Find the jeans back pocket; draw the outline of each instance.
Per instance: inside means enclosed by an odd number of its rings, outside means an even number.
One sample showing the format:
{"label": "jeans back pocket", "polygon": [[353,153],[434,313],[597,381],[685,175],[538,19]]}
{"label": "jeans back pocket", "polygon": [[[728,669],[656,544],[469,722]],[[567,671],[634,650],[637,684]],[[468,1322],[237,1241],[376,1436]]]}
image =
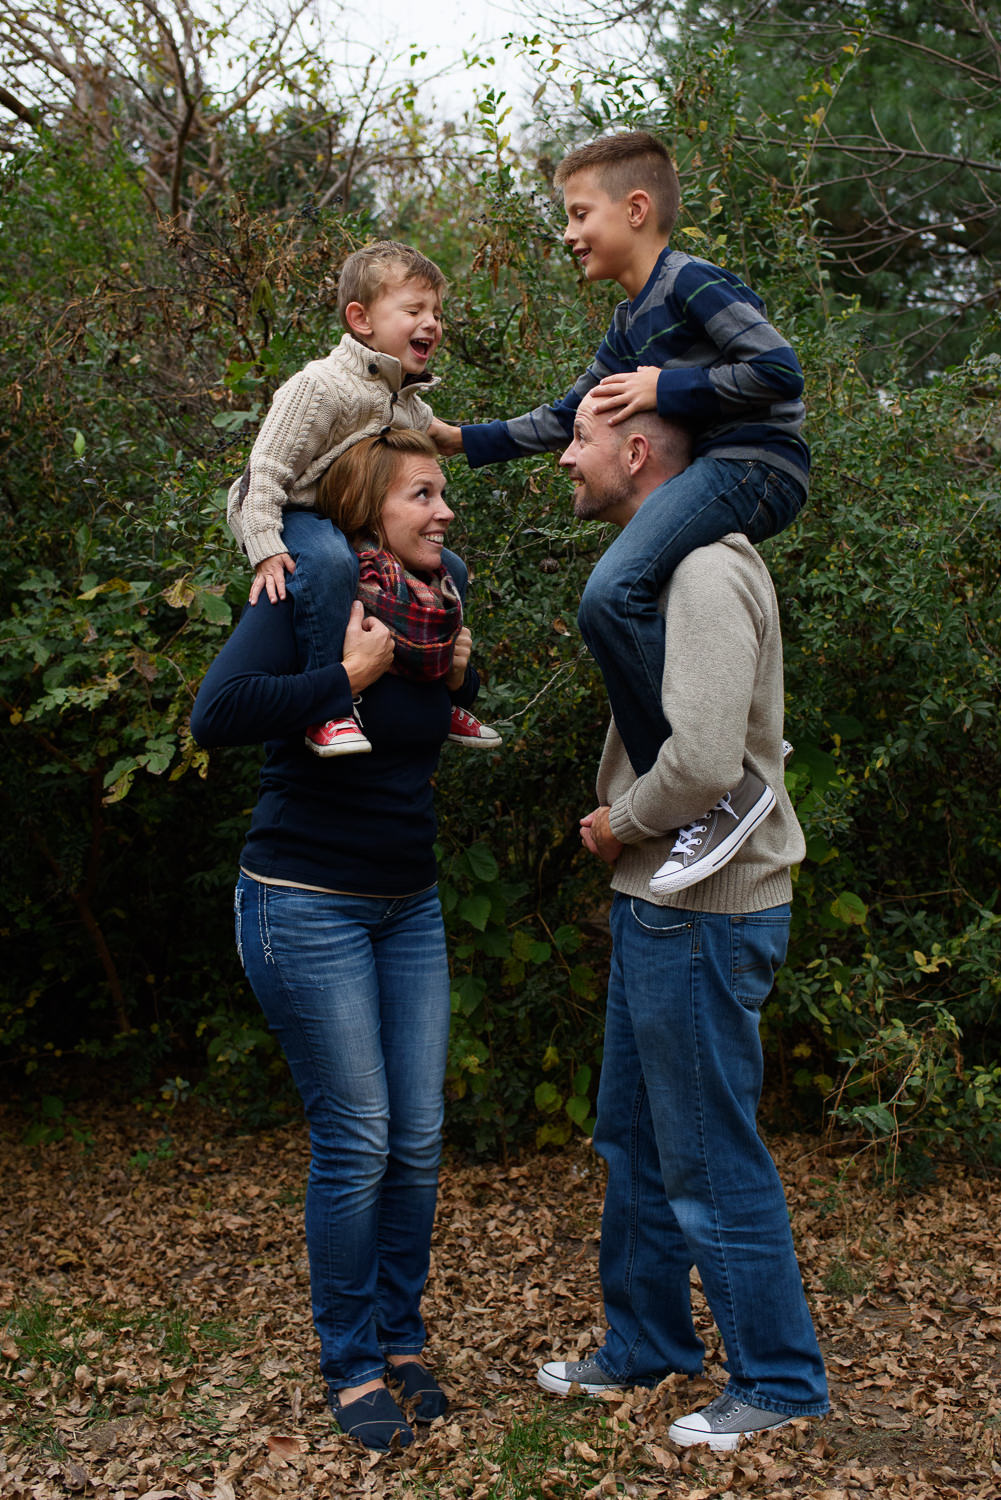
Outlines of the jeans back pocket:
{"label": "jeans back pocket", "polygon": [[242,933],[243,917],[243,891],[238,883],[234,892],[234,918],[235,940],[238,959],[243,968],[243,937]]}

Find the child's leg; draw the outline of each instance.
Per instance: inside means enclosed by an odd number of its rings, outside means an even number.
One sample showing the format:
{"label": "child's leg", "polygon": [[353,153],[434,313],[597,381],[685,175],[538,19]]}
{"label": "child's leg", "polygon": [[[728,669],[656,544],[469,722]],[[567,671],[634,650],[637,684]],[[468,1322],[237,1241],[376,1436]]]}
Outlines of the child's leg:
{"label": "child's leg", "polygon": [[[448,741],[467,748],[497,749],[502,743],[502,738],[496,730],[480,721],[467,709],[453,704]],[[442,563],[454,582],[461,596],[465,597],[468,578],[468,570],[463,560],[447,549],[442,550]]]}
{"label": "child's leg", "polygon": [[460,594],[464,599],[468,578],[468,570],[464,561],[456,554],[444,547],[441,556],[442,564],[455,583]]}
{"label": "child's leg", "polygon": [[664,660],[664,624],[657,607],[660,591],[681,559],[699,546],[707,545],[732,532],[750,532],[754,541],[770,535],[790,521],[795,511],[791,493],[799,488],[767,465],[756,461],[698,458],[681,473],[652,492],[599,561],[588,580],[577,617],[583,637],[602,670],[615,722],[635,771],[642,775],[653,765],[661,744],[670,732],[661,707],[661,683]]}
{"label": "child's leg", "polygon": [[344,635],[358,583],[358,558],[344,536],[328,519],[311,510],[290,508],[284,512],[283,537],[286,547],[296,564],[295,572],[289,577],[287,587],[295,602],[295,631],[302,653],[304,668],[308,670],[338,662],[342,657]]}

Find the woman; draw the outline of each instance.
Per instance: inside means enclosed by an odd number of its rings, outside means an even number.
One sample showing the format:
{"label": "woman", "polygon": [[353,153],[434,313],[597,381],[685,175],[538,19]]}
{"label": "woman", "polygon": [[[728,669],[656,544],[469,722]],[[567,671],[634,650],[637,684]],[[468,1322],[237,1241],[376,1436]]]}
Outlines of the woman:
{"label": "woman", "polygon": [[[309,1120],[312,1152],[305,1213],[313,1314],[333,1411],[341,1429],[379,1451],[414,1441],[403,1403],[419,1424],[444,1413],[448,1401],[425,1362],[420,1301],[427,1274],[437,1186],[450,997],[443,927],[437,892],[431,779],[455,704],[468,707],[478,691],[461,610],[467,570],[442,547],[451,512],[434,444],[420,432],[388,430],[347,450],[328,471],[319,502],[359,551],[361,601],[354,604],[340,664],[304,672],[296,656],[292,600],[247,610],[203,682],[191,717],[194,738],[206,746],[268,741],[257,804],[241,860],[236,897],[236,943],[247,976],[287,1058]],[[371,753],[322,761],[307,751],[303,736],[308,725],[350,715],[354,706],[372,746]]]}

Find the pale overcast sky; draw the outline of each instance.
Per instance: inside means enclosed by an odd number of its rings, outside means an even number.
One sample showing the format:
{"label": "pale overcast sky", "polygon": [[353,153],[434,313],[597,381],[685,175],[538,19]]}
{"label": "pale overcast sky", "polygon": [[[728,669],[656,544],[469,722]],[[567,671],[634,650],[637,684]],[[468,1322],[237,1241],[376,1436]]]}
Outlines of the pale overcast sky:
{"label": "pale overcast sky", "polygon": [[[515,5],[493,4],[484,0],[372,0],[353,0],[351,11],[351,40],[385,56],[406,52],[412,44],[429,54],[426,62],[417,65],[419,72],[436,72],[448,65],[450,78],[432,84],[432,92],[440,109],[447,113],[454,104],[457,115],[472,102],[474,95],[490,87],[505,91],[514,105],[524,97],[530,73],[502,44],[503,35],[512,32],[520,34],[531,29],[531,19],[519,16]],[[492,55],[496,61],[491,68],[467,68],[462,62],[463,52]],[[409,70],[402,66],[401,76]]]}

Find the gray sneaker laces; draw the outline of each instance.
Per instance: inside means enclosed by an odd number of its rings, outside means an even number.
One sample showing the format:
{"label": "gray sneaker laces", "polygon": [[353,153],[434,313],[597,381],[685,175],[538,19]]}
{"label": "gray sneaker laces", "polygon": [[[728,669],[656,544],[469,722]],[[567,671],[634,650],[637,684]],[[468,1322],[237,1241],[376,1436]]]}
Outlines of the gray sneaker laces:
{"label": "gray sneaker laces", "polygon": [[716,1396],[704,1409],[703,1414],[708,1419],[712,1418],[721,1421],[729,1420],[738,1414],[745,1405],[738,1399],[724,1392]]}
{"label": "gray sneaker laces", "polygon": [[[683,857],[700,847],[702,840],[696,836],[707,832],[707,824],[697,821],[678,829],[677,838],[671,852]],[[730,802],[730,791],[721,797],[710,811],[728,812],[739,823],[739,817]]]}

